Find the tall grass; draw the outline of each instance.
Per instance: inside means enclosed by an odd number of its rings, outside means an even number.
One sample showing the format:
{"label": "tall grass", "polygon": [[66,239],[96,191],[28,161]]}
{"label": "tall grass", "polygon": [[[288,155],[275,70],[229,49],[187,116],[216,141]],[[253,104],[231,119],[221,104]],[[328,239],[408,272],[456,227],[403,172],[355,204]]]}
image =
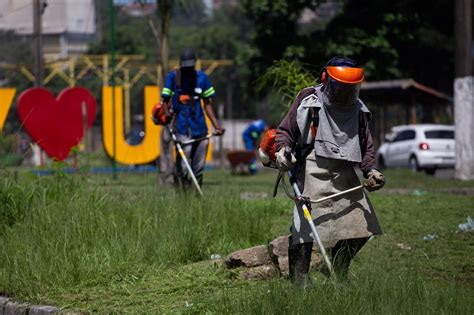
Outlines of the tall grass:
{"label": "tall grass", "polygon": [[119,190],[112,194],[108,188],[90,182],[87,178],[62,175],[51,178],[41,178],[26,186],[7,182],[3,184],[0,196],[9,201],[4,208],[8,210],[2,224],[0,260],[0,291],[27,297],[59,287],[71,287],[79,285],[94,285],[107,283],[113,275],[132,275],[139,277],[143,269],[164,269],[168,267],[208,259],[211,253],[225,253],[240,248],[262,243],[271,238],[270,225],[266,224],[271,214],[270,200],[251,205],[239,199],[238,195],[232,197],[215,194],[203,200],[195,196],[165,191],[154,193],[150,190],[135,191]]}
{"label": "tall grass", "polygon": [[[209,259],[211,254],[226,254],[238,249],[266,243],[274,237],[286,234],[291,218],[291,201],[283,197],[247,200],[240,199],[240,192],[271,192],[275,173],[266,173],[253,177],[230,177],[225,173],[214,172],[206,175],[204,188],[205,198],[156,186],[155,176],[120,176],[116,182],[102,176],[66,175],[59,170],[55,176],[38,178],[25,174],[1,178],[0,188],[0,293],[37,303],[49,303],[73,310],[103,313],[157,313],[172,312],[207,313],[296,314],[318,313],[419,314],[435,313],[448,314],[471,314],[474,309],[474,288],[473,233],[457,233],[457,225],[473,214],[473,197],[433,192],[447,186],[472,186],[474,182],[464,183],[436,180],[421,174],[413,174],[402,171],[387,171],[388,186],[427,190],[423,195],[390,195],[379,192],[370,195],[385,234],[369,242],[356,257],[351,268],[351,283],[333,285],[316,274],[315,289],[297,292],[284,278],[259,283],[238,280],[238,271],[229,271],[199,261]],[[423,241],[423,235],[437,233],[439,238],[431,242]]]}
{"label": "tall grass", "polygon": [[16,184],[13,180],[8,180],[10,181],[0,182],[0,236],[5,233],[15,224],[22,222],[28,217],[30,210],[31,212],[33,198],[36,192],[35,188],[31,190]]}
{"label": "tall grass", "polygon": [[377,277],[374,272],[369,272],[352,283],[335,285],[329,281],[315,285],[314,288],[305,291],[297,290],[285,281],[273,281],[261,287],[242,290],[229,291],[221,297],[213,304],[212,311],[217,313],[240,314],[471,314],[474,306],[470,292],[453,285],[441,286],[436,286],[422,279],[415,274],[398,274],[394,272],[386,271],[381,276]]}

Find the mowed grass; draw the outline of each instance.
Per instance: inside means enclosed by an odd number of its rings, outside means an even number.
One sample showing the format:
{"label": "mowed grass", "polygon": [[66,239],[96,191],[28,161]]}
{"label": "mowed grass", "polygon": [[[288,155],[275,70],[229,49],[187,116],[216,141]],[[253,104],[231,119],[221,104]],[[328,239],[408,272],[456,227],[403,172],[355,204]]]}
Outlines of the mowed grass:
{"label": "mowed grass", "polygon": [[[370,195],[385,235],[372,239],[353,261],[349,283],[334,283],[315,273],[316,288],[303,292],[296,290],[284,278],[265,281],[245,281],[239,278],[237,270],[227,270],[209,259],[212,254],[225,255],[235,250],[265,243],[277,236],[286,234],[290,223],[292,202],[281,194],[278,198],[241,199],[241,192],[265,192],[271,194],[276,173],[268,171],[253,177],[234,177],[223,171],[206,172],[204,188],[206,198],[157,186],[155,174],[130,175],[120,174],[117,181],[108,176],[66,175],[59,173],[54,176],[37,178],[28,173],[5,173],[0,183],[0,292],[19,300],[56,305],[66,310],[105,313],[229,313],[304,314],[308,313],[433,314],[473,314],[474,307],[474,233],[457,232],[457,225],[466,221],[468,215],[474,216],[474,196],[446,194],[443,189],[454,187],[473,187],[474,183],[439,179],[403,170],[388,170],[386,174],[388,188],[406,188],[427,191],[421,195],[390,195],[380,191]],[[432,241],[423,241],[423,236],[435,233],[438,238]]]}

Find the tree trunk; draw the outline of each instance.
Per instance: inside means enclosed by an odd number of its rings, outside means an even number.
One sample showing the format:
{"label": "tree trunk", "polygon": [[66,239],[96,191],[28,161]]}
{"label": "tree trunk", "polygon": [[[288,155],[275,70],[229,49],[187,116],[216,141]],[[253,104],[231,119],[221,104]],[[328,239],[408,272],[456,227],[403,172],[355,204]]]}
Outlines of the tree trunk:
{"label": "tree trunk", "polygon": [[455,70],[454,93],[455,118],[456,162],[456,178],[466,180],[474,180],[474,108],[473,104],[474,82],[472,74],[472,56],[471,52],[472,30],[472,19],[471,21],[472,4],[472,0],[455,0],[454,4],[455,10],[454,28],[455,34]]}
{"label": "tree trunk", "polygon": [[[159,40],[161,44],[161,47],[157,46],[157,50],[160,50],[159,54],[161,61],[161,69],[162,87],[166,79],[166,76],[169,70],[169,46],[168,42],[169,36],[169,31],[171,23],[172,4],[172,0],[156,0],[157,12],[161,27],[160,28],[160,36]],[[173,185],[175,180],[173,175],[174,171],[173,150],[173,144],[170,136],[166,128],[162,128],[161,141],[161,155],[159,159],[159,182],[163,185]]]}
{"label": "tree trunk", "polygon": [[165,79],[167,74],[169,70],[169,46],[168,42],[169,38],[169,31],[171,23],[171,17],[172,9],[173,5],[172,0],[157,0],[158,15],[161,25],[161,52],[162,74],[162,78]]}

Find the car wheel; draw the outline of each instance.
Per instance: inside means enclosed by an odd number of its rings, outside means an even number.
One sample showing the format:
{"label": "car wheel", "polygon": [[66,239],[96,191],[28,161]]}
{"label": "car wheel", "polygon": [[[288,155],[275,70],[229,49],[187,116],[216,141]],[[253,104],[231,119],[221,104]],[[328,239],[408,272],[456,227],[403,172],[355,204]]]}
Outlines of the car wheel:
{"label": "car wheel", "polygon": [[380,170],[382,170],[386,168],[386,165],[384,159],[382,155],[380,155],[378,159],[378,166]]}
{"label": "car wheel", "polygon": [[427,168],[424,170],[427,175],[434,175],[436,172],[436,168]]}
{"label": "car wheel", "polygon": [[409,160],[409,165],[410,169],[414,172],[417,172],[421,170],[419,166],[418,161],[416,157],[417,156],[411,156]]}

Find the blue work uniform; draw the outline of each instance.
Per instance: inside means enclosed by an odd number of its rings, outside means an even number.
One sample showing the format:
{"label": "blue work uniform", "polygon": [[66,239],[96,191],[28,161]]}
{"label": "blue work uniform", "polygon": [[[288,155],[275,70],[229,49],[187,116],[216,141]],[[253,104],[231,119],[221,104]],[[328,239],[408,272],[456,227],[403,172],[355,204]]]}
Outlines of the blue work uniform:
{"label": "blue work uniform", "polygon": [[261,119],[251,123],[245,130],[243,134],[243,139],[246,151],[247,150],[255,150],[256,144],[259,137],[262,134],[266,127],[265,121]]}
{"label": "blue work uniform", "polygon": [[[249,151],[253,151],[256,149],[257,141],[260,135],[265,131],[266,125],[264,120],[260,119],[251,123],[245,130],[242,135],[245,147],[245,149]],[[256,160],[254,157],[249,164],[249,172],[253,174],[257,172],[257,165]]]}
{"label": "blue work uniform", "polygon": [[[201,99],[213,97],[215,96],[215,90],[206,74],[202,71],[196,71],[197,76],[196,85],[194,88],[190,86],[192,81],[181,75],[181,84],[177,84],[176,80],[176,71],[171,71],[168,75],[163,89],[161,94],[163,99],[168,100],[166,99],[172,98],[172,109],[175,114],[176,132],[180,135],[195,138],[205,136],[208,132],[208,128],[206,124],[204,111],[201,105]],[[195,97],[194,101],[183,104],[179,102],[179,96],[185,94],[183,91],[195,91],[191,97]]]}
{"label": "blue work uniform", "polygon": [[[172,110],[175,115],[174,120],[178,141],[184,141],[202,137],[208,134],[208,128],[206,124],[204,111],[201,105],[201,99],[209,98],[215,96],[215,91],[211,84],[207,75],[202,71],[196,71],[196,81],[193,80],[177,70],[170,72],[167,76],[161,95],[163,100],[168,101],[171,97],[172,103]],[[205,139],[183,147],[184,153],[199,184],[202,185],[203,172],[205,167],[205,161],[209,140]],[[181,183],[185,188],[191,184],[190,175],[185,163],[181,156],[177,153],[176,158],[176,170]],[[179,102],[180,95],[188,95],[191,99],[185,102]],[[176,78],[179,74],[180,79]],[[195,82],[195,86],[191,85]]]}

